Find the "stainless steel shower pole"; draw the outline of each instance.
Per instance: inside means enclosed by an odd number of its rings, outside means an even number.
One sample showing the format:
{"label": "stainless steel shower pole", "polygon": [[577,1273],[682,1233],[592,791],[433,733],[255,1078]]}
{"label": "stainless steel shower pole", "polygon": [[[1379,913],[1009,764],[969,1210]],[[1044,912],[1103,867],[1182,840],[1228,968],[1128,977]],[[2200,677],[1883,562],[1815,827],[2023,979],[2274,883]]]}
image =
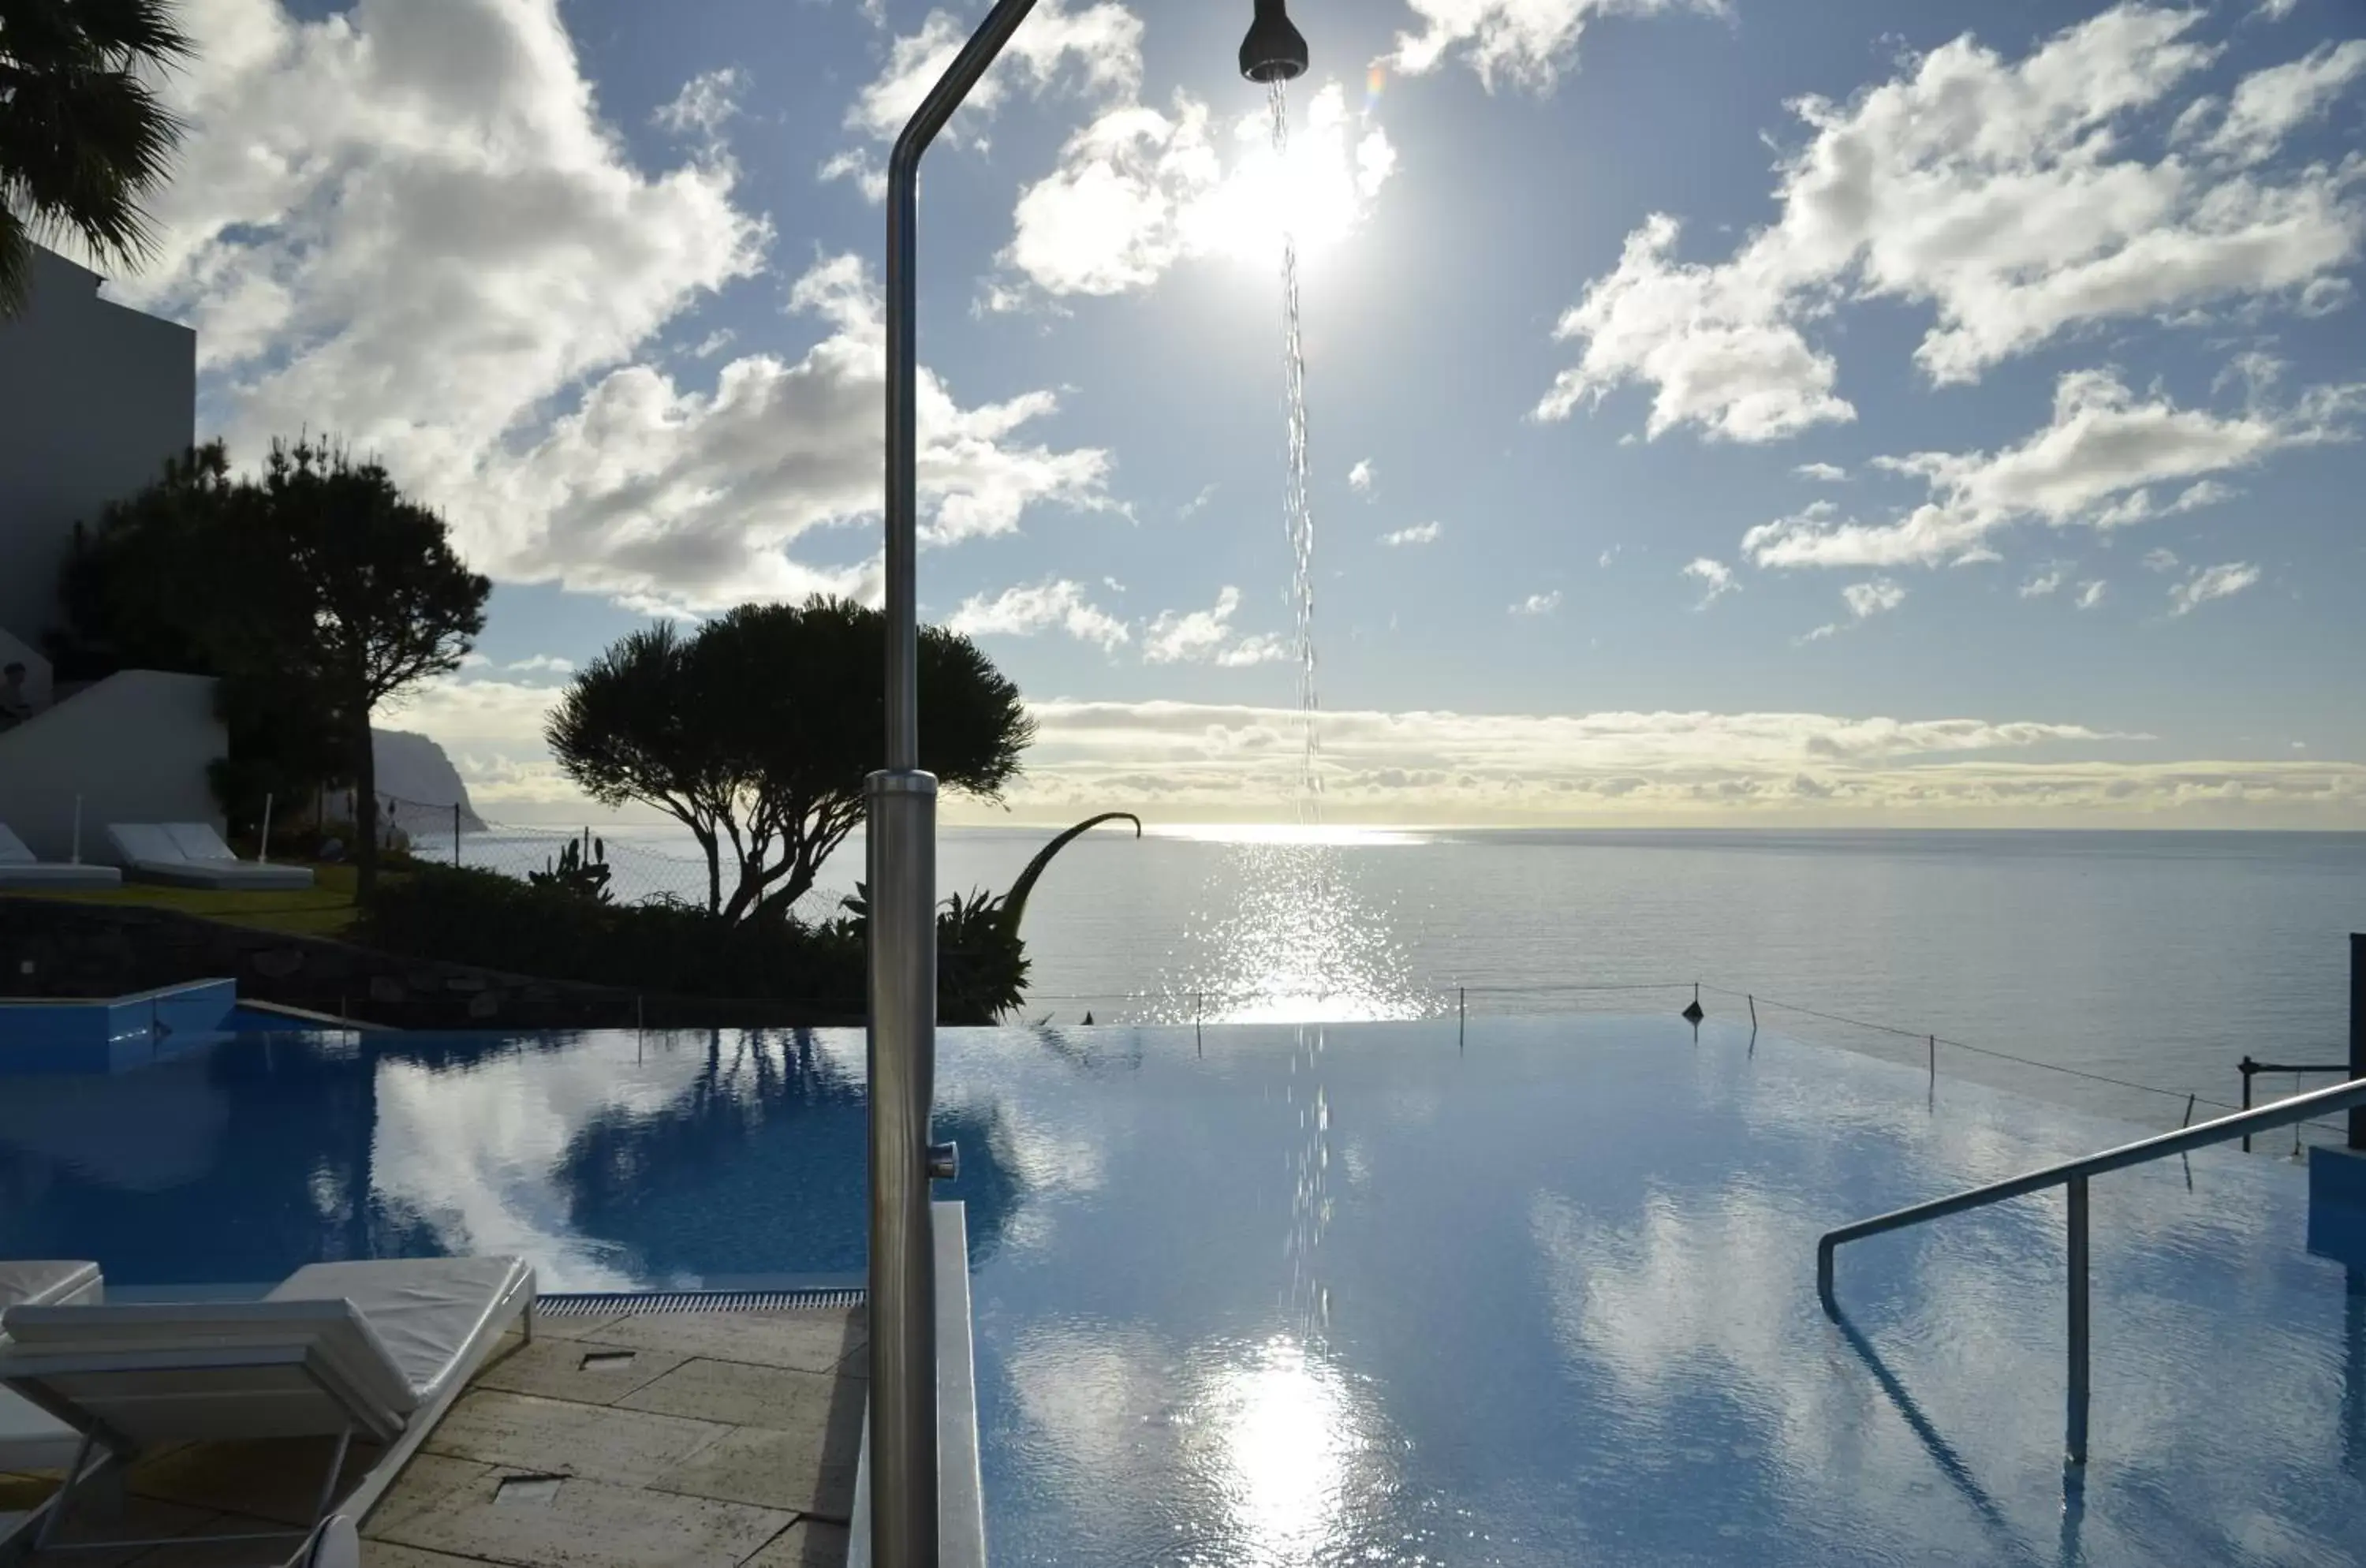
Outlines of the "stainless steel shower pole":
{"label": "stainless steel shower pole", "polygon": [[892,152],[887,202],[886,323],[887,351],[884,592],[886,625],[886,769],[867,781],[870,908],[870,1237],[868,1272],[872,1562],[878,1568],[939,1568],[939,1495],[935,1292],[930,1183],[951,1161],[930,1145],[936,1010],[934,859],[937,780],[919,769],[917,704],[917,203],[919,164],[929,146],[1033,7],[1034,0],[1000,0],[905,127]]}

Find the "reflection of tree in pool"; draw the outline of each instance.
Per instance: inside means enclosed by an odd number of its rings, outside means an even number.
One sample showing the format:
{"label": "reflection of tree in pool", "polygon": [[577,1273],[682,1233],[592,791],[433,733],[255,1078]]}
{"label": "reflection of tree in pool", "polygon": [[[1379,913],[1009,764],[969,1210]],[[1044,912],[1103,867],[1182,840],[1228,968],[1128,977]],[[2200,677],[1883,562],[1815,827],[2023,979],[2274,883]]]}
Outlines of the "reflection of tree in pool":
{"label": "reflection of tree in pool", "polygon": [[[865,1268],[868,1109],[861,1083],[816,1053],[809,1034],[715,1033],[708,1037],[705,1065],[689,1089],[655,1111],[610,1107],[579,1131],[551,1175],[569,1204],[570,1229],[627,1248],[652,1280],[792,1273],[855,1273]],[[936,1134],[962,1145],[963,1179],[940,1189],[941,1196],[965,1201],[973,1260],[990,1256],[1021,1192],[1015,1176],[997,1160],[986,1122],[963,1109],[939,1115]]]}

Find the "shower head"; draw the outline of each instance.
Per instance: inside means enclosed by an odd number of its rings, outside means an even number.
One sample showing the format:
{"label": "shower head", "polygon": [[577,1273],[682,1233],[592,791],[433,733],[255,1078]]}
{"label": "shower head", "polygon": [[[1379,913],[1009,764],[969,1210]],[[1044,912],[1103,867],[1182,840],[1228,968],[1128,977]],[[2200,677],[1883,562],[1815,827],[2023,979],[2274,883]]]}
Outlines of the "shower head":
{"label": "shower head", "polygon": [[1306,40],[1286,16],[1285,0],[1256,0],[1254,20],[1239,51],[1239,62],[1243,76],[1254,82],[1268,84],[1291,81],[1306,72],[1310,61]]}

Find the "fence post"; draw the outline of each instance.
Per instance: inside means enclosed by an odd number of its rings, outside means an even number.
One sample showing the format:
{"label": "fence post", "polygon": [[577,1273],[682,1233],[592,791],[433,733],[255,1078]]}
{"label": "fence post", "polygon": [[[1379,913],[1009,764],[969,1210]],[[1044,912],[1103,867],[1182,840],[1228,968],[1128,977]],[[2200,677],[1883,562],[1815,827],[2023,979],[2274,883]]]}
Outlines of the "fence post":
{"label": "fence post", "polygon": [[1930,1080],[1933,1088],[1935,1087],[1935,1033],[1928,1037],[1928,1072]]}
{"label": "fence post", "polygon": [[453,807],[454,863],[456,869],[461,865],[461,829],[462,809],[460,803],[456,799]]}
{"label": "fence post", "polygon": [[74,798],[73,820],[72,863],[82,864],[81,844],[84,802],[84,796],[78,793]]}
{"label": "fence post", "polygon": [[[2350,937],[2351,974],[2349,1068],[2351,1080],[2366,1077],[2366,933],[2353,932]],[[2349,1118],[2349,1145],[2352,1150],[2366,1151],[2366,1106],[2352,1106]]]}
{"label": "fence post", "polygon": [[1458,1047],[1464,1045],[1467,1040],[1467,987],[1458,986]]}
{"label": "fence post", "polygon": [[2089,1196],[2087,1177],[2075,1175],[2067,1181],[2067,1276],[2068,1359],[2067,1382],[2067,1427],[2066,1457],[2071,1465],[2085,1465],[2088,1447],[2090,1306],[2089,1300]]}
{"label": "fence post", "polygon": [[267,791],[263,810],[257,859],[259,863],[267,864],[270,829],[275,796]]}
{"label": "fence post", "polygon": [[[2247,1054],[2237,1066],[2242,1078],[2241,1109],[2247,1111],[2252,1108],[2252,1081],[2257,1064]],[[2248,1153],[2252,1151],[2251,1136],[2246,1133],[2241,1141],[2242,1151]]]}

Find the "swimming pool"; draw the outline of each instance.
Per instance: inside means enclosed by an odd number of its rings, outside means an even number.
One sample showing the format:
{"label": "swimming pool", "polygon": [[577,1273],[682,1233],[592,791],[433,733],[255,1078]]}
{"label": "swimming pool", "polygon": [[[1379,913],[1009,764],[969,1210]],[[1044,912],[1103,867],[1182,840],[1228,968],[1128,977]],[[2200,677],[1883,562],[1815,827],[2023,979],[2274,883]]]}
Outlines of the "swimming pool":
{"label": "swimming pool", "polygon": [[[1208,1030],[948,1031],[942,1041],[940,1134],[961,1141],[970,1223],[987,1521],[997,1564],[1539,1564],[1586,1562],[2353,1562],[2366,1535],[2366,1294],[2304,1247],[2304,1182],[2283,1160],[2217,1152],[2096,1181],[2093,1459],[2084,1488],[2066,1495],[2061,1469],[2062,1299],[2059,1200],[2013,1204],[1853,1247],[1842,1274],[1846,1331],[1816,1310],[1812,1241],[1829,1224],[2124,1139],[2126,1127],[1785,1038],[1663,1019],[1474,1020],[1460,1048],[1451,1023]],[[749,1033],[252,1039],[111,1079],[0,1080],[0,1254],[88,1252],[134,1286],[267,1280],[318,1257],[470,1249],[527,1251],[555,1289],[600,1289],[848,1276],[862,1268],[861,1036]]]}

